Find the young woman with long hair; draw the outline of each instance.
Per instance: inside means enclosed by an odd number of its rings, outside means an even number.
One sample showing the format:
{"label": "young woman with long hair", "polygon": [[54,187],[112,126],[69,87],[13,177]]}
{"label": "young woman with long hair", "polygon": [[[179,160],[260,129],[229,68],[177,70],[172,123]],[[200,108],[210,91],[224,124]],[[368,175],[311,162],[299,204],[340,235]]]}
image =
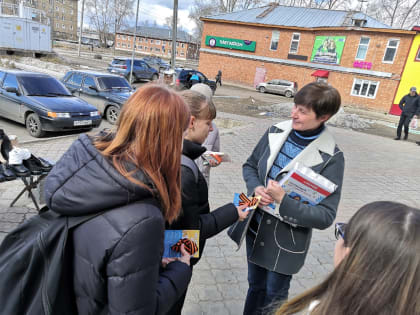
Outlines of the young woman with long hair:
{"label": "young woman with long hair", "polygon": [[395,202],[382,201],[368,204],[359,209],[347,224],[336,223],[336,234],[337,240],[334,256],[335,269],[322,283],[284,304],[276,313],[276,315],[296,314],[307,309],[311,315],[326,314],[355,315],[420,315],[420,210]]}
{"label": "young woman with long hair", "polygon": [[[197,263],[203,254],[206,240],[219,233],[237,221],[245,219],[249,213],[241,211],[247,206],[235,207],[233,203],[229,203],[210,212],[207,183],[203,175],[193,161],[203,154],[207,149],[202,146],[212,128],[212,121],[216,116],[216,109],[211,100],[202,94],[191,90],[180,92],[186,103],[189,107],[191,112],[191,119],[183,143],[183,157],[189,159],[192,167],[195,167],[196,175],[192,168],[183,164],[181,169],[182,191],[182,214],[167,228],[174,230],[183,229],[200,230],[199,249],[200,258],[191,258],[191,267]],[[182,310],[187,289],[182,296],[166,315],[180,315]]]}
{"label": "young woman with long hair", "polygon": [[75,299],[75,314],[164,314],[186,289],[191,277],[188,254],[182,246],[182,257],[176,261],[162,265],[162,257],[165,221],[172,222],[178,215],[181,207],[180,180],[180,165],[183,136],[190,119],[190,111],[181,97],[165,87],[151,84],[141,88],[125,103],[120,115],[116,132],[103,132],[96,136],[81,135],[52,169],[46,181],[46,201],[50,209],[63,215],[74,216],[98,213],[96,217],[75,228],[71,235],[74,254],[71,258],[73,267],[73,288]]}

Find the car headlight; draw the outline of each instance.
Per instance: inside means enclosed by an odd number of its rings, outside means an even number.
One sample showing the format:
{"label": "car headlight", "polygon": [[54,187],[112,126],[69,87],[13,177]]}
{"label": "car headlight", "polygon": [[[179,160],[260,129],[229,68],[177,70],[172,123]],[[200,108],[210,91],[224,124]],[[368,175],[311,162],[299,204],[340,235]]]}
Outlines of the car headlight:
{"label": "car headlight", "polygon": [[91,117],[95,116],[99,116],[100,115],[99,111],[93,111],[95,112],[90,112],[90,115]]}
{"label": "car headlight", "polygon": [[48,112],[47,115],[48,117],[57,118],[71,118],[71,117],[70,113],[60,113],[52,112]]}

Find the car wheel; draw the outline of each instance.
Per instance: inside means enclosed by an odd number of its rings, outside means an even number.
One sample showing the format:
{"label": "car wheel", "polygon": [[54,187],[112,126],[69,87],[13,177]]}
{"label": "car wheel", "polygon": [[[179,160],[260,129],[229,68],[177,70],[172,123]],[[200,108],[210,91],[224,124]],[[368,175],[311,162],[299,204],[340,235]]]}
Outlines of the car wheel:
{"label": "car wheel", "polygon": [[153,74],[152,77],[152,81],[156,81],[158,79],[158,75],[157,74]]}
{"label": "car wheel", "polygon": [[27,116],[25,124],[28,132],[31,136],[38,138],[42,137],[45,133],[44,129],[43,131],[42,128],[42,124],[38,115],[34,113],[31,114]]}
{"label": "car wheel", "polygon": [[291,91],[286,91],[285,94],[286,97],[291,98],[293,95]]}
{"label": "car wheel", "polygon": [[131,81],[130,78],[130,74],[128,74],[127,78],[127,82],[128,81],[130,82],[130,84],[134,84],[136,81],[136,77],[134,73],[133,73],[131,77]]}
{"label": "car wheel", "polygon": [[261,93],[265,93],[265,89],[266,91],[265,87],[261,86],[260,88],[259,86],[259,92]]}
{"label": "car wheel", "polygon": [[120,110],[118,107],[112,105],[108,107],[106,111],[106,118],[109,123],[113,125],[115,125],[118,119]]}

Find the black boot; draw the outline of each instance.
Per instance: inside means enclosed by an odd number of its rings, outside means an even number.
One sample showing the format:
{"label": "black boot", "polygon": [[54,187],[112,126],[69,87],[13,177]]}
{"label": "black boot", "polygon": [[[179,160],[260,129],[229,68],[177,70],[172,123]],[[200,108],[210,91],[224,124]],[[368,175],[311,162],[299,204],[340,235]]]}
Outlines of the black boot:
{"label": "black boot", "polygon": [[9,168],[15,173],[17,177],[28,177],[31,173],[26,167],[21,164],[16,164],[14,165],[9,165]]}
{"label": "black boot", "polygon": [[5,179],[8,181],[16,179],[16,175],[15,174],[7,165],[0,163],[0,172],[3,176],[4,174]]}
{"label": "black boot", "polygon": [[44,172],[43,171],[40,166],[38,166],[36,162],[32,159],[30,158],[26,160],[23,160],[23,166],[25,167],[30,171],[32,175],[40,175]]}
{"label": "black boot", "polygon": [[53,165],[52,165],[44,159],[39,157],[37,157],[32,154],[29,160],[31,160],[39,167],[40,167],[43,172],[48,172],[52,169]]}

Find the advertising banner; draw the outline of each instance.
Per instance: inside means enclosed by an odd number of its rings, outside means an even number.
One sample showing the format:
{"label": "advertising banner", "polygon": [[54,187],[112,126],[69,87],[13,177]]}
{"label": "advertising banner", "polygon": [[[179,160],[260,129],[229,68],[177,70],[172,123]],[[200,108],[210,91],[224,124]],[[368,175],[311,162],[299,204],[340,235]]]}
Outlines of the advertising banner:
{"label": "advertising banner", "polygon": [[312,53],[311,58],[311,62],[325,63],[339,65],[341,60],[342,54],[344,47],[346,36],[316,36]]}
{"label": "advertising banner", "polygon": [[255,52],[256,42],[247,40],[236,39],[207,35],[206,38],[206,45],[212,47],[219,47],[238,50],[248,51]]}

